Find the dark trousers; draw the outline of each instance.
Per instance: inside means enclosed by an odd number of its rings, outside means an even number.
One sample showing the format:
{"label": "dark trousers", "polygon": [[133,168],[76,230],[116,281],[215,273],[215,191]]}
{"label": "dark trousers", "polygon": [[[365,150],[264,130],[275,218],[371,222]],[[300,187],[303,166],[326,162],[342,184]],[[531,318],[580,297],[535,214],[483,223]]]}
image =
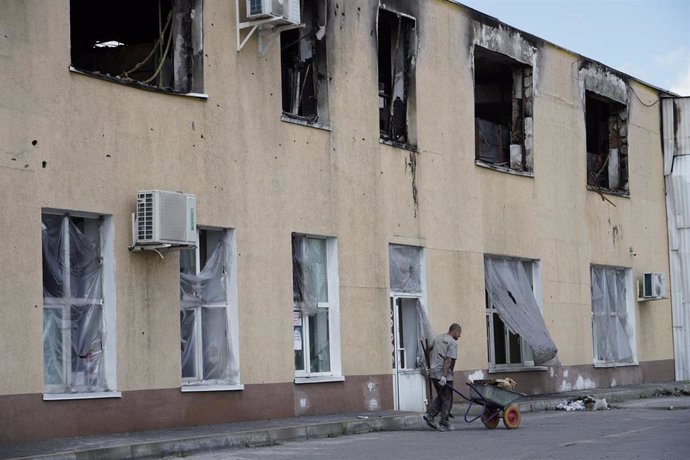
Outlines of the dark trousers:
{"label": "dark trousers", "polygon": [[436,392],[436,396],[433,401],[427,413],[432,417],[441,414],[440,423],[447,424],[453,401],[453,381],[447,381],[445,386],[441,386],[438,379],[431,378],[432,382]]}

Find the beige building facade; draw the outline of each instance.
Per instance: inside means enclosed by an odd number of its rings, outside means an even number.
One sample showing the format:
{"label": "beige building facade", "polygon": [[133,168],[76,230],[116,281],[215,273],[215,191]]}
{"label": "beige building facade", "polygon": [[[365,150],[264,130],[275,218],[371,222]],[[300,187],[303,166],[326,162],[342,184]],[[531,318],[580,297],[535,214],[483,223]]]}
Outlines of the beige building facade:
{"label": "beige building facade", "polygon": [[[0,443],[346,411],[393,409],[422,410],[426,396],[419,340],[458,321],[463,327],[455,373],[458,389],[466,380],[510,376],[522,392],[532,394],[675,380],[670,290],[643,298],[637,288],[647,272],[670,276],[659,101],[663,91],[451,1],[300,1],[299,29],[289,17],[251,16],[245,1],[114,2],[97,13],[81,0],[0,2],[0,227],[5,276],[0,278],[0,412]],[[195,196],[196,248],[133,248],[132,215],[137,212],[138,191],[182,191]],[[266,21],[240,45],[261,18]]]}

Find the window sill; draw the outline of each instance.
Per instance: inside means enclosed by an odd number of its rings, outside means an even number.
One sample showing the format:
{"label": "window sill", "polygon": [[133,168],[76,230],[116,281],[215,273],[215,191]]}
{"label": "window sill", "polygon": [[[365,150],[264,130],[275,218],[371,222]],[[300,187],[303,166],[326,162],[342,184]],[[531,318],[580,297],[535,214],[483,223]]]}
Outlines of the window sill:
{"label": "window sill", "polygon": [[595,363],[592,365],[596,368],[609,368],[626,367],[630,367],[637,366],[639,365],[638,361],[633,363]]}
{"label": "window sill", "polygon": [[488,368],[488,374],[507,373],[528,372],[532,372],[547,371],[549,367],[543,366],[510,366],[512,367],[498,368]]}
{"label": "window sill", "polygon": [[316,376],[312,377],[295,377],[294,382],[296,384],[302,384],[321,383],[336,382],[340,382],[345,381],[344,376]]}
{"label": "window sill", "polygon": [[324,131],[331,132],[330,126],[322,125],[317,122],[310,122],[306,120],[299,117],[296,117],[283,113],[281,117],[281,121],[284,122],[295,124],[308,127],[319,129]]}
{"label": "window sill", "polygon": [[200,392],[208,392],[231,391],[237,391],[244,390],[244,384],[230,384],[226,385],[218,384],[211,384],[207,385],[201,384],[196,385],[185,385],[181,386],[181,392],[185,393]]}
{"label": "window sill", "polygon": [[534,173],[530,171],[517,170],[504,166],[502,166],[487,162],[481,160],[475,159],[475,165],[489,169],[519,176],[528,177],[534,178]]}
{"label": "window sill", "polygon": [[393,147],[402,149],[410,151],[417,153],[418,151],[417,146],[409,144],[392,141],[387,139],[379,138],[379,143]]}
{"label": "window sill", "polygon": [[625,198],[630,198],[630,194],[629,191],[611,190],[591,185],[587,184],[587,189],[600,194],[604,194],[618,196]]}
{"label": "window sill", "polygon": [[96,72],[79,69],[70,65],[69,70],[70,72],[123,85],[139,89],[160,93],[199,99],[204,101],[208,99],[208,95],[203,93],[182,93],[167,89],[142,83],[135,80],[118,78]]}
{"label": "window sill", "polygon": [[43,393],[43,401],[71,400],[96,399],[119,398],[123,397],[121,393],[116,391],[110,391],[108,392],[77,393],[61,393],[51,394]]}

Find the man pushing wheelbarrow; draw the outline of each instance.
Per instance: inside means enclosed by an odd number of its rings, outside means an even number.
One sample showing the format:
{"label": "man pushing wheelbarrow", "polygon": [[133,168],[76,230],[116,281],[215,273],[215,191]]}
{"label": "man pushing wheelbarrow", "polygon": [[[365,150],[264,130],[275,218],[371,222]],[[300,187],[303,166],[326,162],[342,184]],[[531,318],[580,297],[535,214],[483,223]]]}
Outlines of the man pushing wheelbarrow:
{"label": "man pushing wheelbarrow", "polygon": [[[466,397],[453,387],[453,372],[458,353],[457,341],[461,335],[462,329],[458,323],[452,323],[447,333],[439,335],[434,339],[428,354],[429,376],[436,392],[436,396],[424,415],[423,419],[429,427],[442,431],[449,431],[451,427],[449,420],[453,399],[453,392],[469,402],[464,418],[467,424],[481,418],[482,424],[491,429],[496,427],[501,418],[508,429],[518,428],[521,418],[519,408],[513,403],[525,395],[514,391],[516,384],[510,379],[497,379],[476,381],[468,384],[470,391],[470,398]],[[473,405],[480,405],[482,409],[479,415],[472,417],[469,414]],[[440,421],[436,424],[435,417],[440,414]]]}

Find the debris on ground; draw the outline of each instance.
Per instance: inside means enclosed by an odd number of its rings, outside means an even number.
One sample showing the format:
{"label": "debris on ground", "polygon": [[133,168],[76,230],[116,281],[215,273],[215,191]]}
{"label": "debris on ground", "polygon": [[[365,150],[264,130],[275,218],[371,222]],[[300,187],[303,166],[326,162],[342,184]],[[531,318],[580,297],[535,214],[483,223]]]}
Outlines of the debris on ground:
{"label": "debris on ground", "polygon": [[581,411],[585,410],[585,406],[583,400],[576,400],[569,402],[563,400],[556,406],[556,410],[573,411]]}
{"label": "debris on ground", "polygon": [[581,399],[576,399],[569,401],[563,400],[556,406],[556,410],[572,411],[595,410],[608,410],[609,408],[608,404],[604,398],[598,399],[591,396],[587,396]]}

